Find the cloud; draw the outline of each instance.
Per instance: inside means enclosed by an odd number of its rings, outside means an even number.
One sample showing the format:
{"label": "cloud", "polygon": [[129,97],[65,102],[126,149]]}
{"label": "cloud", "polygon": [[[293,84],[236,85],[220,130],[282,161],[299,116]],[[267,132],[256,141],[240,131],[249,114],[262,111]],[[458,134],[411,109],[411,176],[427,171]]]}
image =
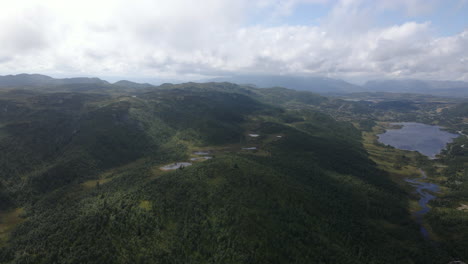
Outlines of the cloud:
{"label": "cloud", "polygon": [[272,11],[273,16],[288,16],[292,14],[294,10],[298,5],[305,4],[324,4],[330,2],[330,0],[265,0],[259,2],[261,7],[268,7],[266,6],[272,7],[273,11],[273,13]]}
{"label": "cloud", "polygon": [[[430,12],[441,1],[432,0],[424,7],[419,7],[423,0],[382,0],[378,1],[362,0],[255,0],[207,0],[195,1],[183,0],[163,1],[141,0],[132,1],[120,0],[83,1],[30,0],[27,5],[20,1],[4,3],[6,12],[0,19],[0,73],[34,72],[76,75],[147,77],[211,76],[235,73],[310,74],[342,78],[369,78],[384,77],[450,79],[468,80],[468,30],[452,36],[439,37],[434,34],[431,22],[411,22],[385,27],[375,27],[375,17],[389,10],[399,10],[410,15]],[[273,26],[258,24],[254,26],[247,24],[250,15],[259,10],[277,10],[279,15],[289,16],[302,4],[323,4],[332,5],[322,24],[315,26]]]}
{"label": "cloud", "polygon": [[4,57],[0,57],[0,64],[5,63],[12,60],[12,58],[7,56],[2,56]]}
{"label": "cloud", "polygon": [[[45,22],[47,16],[46,11],[38,7],[31,7],[33,8],[28,8],[15,12],[14,11],[8,16],[0,16],[0,42],[1,43],[0,55],[5,56],[18,53],[27,53],[38,50],[48,45],[48,41],[49,41],[46,28],[47,26]],[[9,12],[7,8],[5,12]]]}

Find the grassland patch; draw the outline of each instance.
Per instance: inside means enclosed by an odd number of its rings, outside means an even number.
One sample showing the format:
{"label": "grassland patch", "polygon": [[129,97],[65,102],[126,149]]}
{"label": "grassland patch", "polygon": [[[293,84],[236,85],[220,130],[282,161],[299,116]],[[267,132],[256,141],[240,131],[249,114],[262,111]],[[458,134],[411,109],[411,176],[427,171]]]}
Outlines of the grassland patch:
{"label": "grassland patch", "polygon": [[8,211],[9,212],[0,212],[0,246],[2,246],[7,242],[12,231],[17,225],[25,221],[25,219],[21,216],[24,212],[23,208],[16,208],[16,209]]}

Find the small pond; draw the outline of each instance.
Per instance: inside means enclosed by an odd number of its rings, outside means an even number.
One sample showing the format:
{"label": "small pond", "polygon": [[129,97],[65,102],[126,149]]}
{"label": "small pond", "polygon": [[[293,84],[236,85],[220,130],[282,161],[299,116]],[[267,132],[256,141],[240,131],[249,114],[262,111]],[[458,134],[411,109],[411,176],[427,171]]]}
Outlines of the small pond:
{"label": "small pond", "polygon": [[192,164],[193,163],[185,162],[179,162],[171,164],[161,167],[162,170],[173,170],[183,167],[191,166]]}
{"label": "small pond", "polygon": [[192,153],[195,155],[208,155],[211,153],[208,151],[196,151]]}

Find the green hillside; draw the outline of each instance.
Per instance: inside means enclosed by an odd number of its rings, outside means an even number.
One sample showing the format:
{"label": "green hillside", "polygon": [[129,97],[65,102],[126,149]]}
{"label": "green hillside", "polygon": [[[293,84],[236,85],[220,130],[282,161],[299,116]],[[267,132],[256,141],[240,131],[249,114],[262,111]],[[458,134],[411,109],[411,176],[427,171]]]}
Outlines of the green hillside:
{"label": "green hillside", "polygon": [[[420,237],[417,224],[409,217],[407,194],[370,160],[361,142],[361,133],[349,123],[337,121],[328,115],[313,109],[328,100],[314,94],[277,88],[263,90],[225,83],[189,84],[165,85],[118,92],[95,90],[70,93],[69,88],[59,91],[44,89],[3,91],[0,103],[0,179],[0,263],[438,263],[445,257]],[[170,171],[161,170],[162,166],[174,162],[193,162],[192,166]],[[195,151],[208,152],[211,158],[205,161],[198,160]]]}

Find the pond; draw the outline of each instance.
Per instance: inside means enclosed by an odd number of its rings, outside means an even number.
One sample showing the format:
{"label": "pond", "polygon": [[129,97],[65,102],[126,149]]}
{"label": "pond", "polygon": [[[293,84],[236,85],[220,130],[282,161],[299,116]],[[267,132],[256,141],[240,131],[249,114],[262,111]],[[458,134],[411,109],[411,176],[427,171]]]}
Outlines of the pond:
{"label": "pond", "polygon": [[441,150],[445,148],[448,143],[452,142],[453,139],[459,136],[458,134],[454,134],[443,130],[438,126],[434,126],[418,123],[405,122],[401,123],[392,123],[392,125],[402,126],[400,129],[388,129],[385,133],[378,135],[378,139],[381,143],[392,146],[396,148],[404,150],[417,151],[431,158],[435,158],[437,154],[439,154]]}
{"label": "pond", "polygon": [[201,161],[211,159],[213,158],[210,156],[204,156],[202,157],[194,157],[189,159],[192,161]]}
{"label": "pond", "polygon": [[161,167],[161,169],[166,171],[169,170],[174,170],[185,167],[193,165],[191,164],[193,163],[185,162],[178,162],[171,164]]}
{"label": "pond", "polygon": [[245,147],[243,148],[241,149],[243,150],[257,150],[257,147]]}

